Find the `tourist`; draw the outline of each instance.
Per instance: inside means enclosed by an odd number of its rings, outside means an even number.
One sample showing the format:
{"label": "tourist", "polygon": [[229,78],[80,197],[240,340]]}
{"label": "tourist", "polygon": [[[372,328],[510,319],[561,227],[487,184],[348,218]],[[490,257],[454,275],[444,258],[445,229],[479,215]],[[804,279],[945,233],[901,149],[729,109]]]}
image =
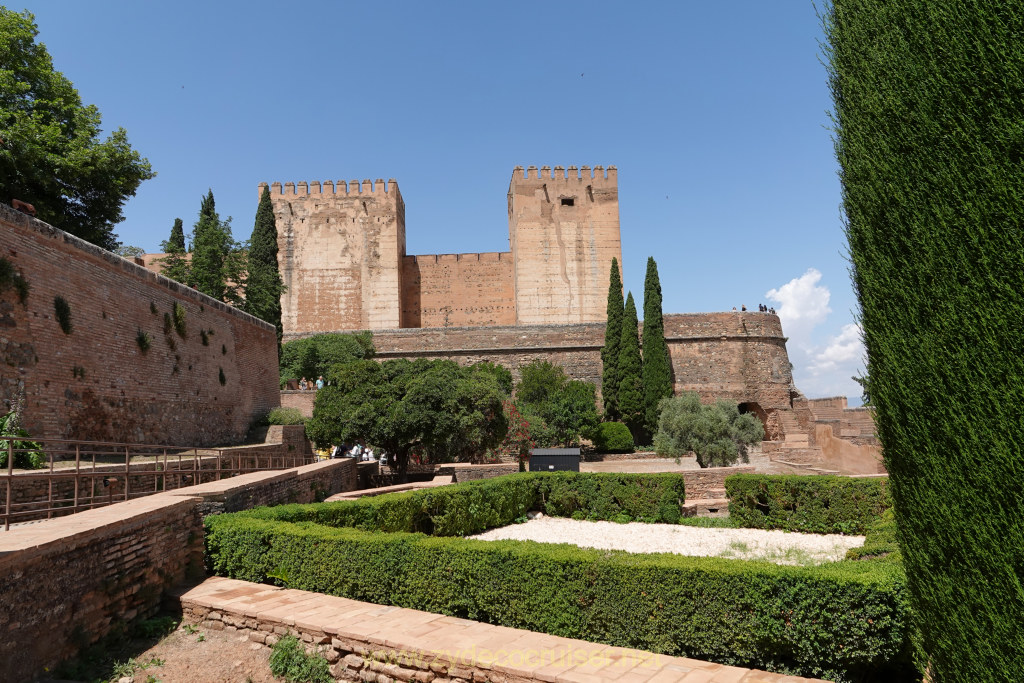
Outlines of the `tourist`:
{"label": "tourist", "polygon": [[747,310],[746,306],[745,305],[741,305],[741,311],[746,312]]}
{"label": "tourist", "polygon": [[324,379],[322,375],[321,374],[316,381],[316,389],[319,390],[323,388],[324,384]]}
{"label": "tourist", "polygon": [[299,383],[299,390],[302,391],[306,391],[308,388],[308,383],[306,378],[302,377]]}

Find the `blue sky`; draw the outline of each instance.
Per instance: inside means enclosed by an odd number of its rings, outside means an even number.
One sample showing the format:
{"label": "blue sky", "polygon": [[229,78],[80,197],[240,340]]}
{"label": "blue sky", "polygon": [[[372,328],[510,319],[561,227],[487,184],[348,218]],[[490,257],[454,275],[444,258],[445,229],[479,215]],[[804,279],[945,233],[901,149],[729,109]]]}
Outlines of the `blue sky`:
{"label": "blue sky", "polygon": [[106,130],[121,126],[158,174],[127,203],[118,234],[123,242],[155,252],[177,216],[191,229],[203,194],[212,187],[221,216],[232,216],[235,237],[250,236],[260,182],[395,177],[407,205],[407,252],[413,254],[508,250],[506,192],[514,165],[617,165],[625,282],[640,304],[647,256],[658,260],[666,313],[730,310],[734,306],[774,305],[782,317],[797,385],[808,397],[846,395],[859,402],[859,388],[849,379],[863,364],[848,271],[828,110],[832,105],[820,49],[821,27],[811,0],[640,3],[470,2],[94,2],[48,0],[7,7],[32,11],[57,67],[74,82],[84,101],[99,106]]}

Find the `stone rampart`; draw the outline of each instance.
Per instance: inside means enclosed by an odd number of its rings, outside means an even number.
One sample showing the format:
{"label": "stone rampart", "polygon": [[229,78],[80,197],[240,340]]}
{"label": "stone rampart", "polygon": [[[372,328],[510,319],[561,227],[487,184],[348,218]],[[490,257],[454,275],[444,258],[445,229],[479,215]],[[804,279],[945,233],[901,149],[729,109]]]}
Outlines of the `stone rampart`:
{"label": "stone rampart", "polygon": [[355,462],[347,459],[325,461],[286,471],[259,472],[162,493],[66,517],[13,528],[0,536],[0,622],[0,681],[29,681],[125,623],[156,614],[166,593],[187,580],[203,577],[203,515],[259,505],[314,501],[355,486]]}
{"label": "stone rampart", "polygon": [[[9,282],[0,293],[0,396],[5,412],[23,390],[25,427],[36,438],[198,445],[239,443],[254,420],[279,403],[275,329],[264,322],[21,213],[0,206],[0,255],[29,285],[24,303]],[[63,329],[56,312],[59,306],[68,312]]]}
{"label": "stone rampart", "polygon": [[407,256],[403,259],[402,296],[402,327],[411,328],[511,325],[515,323],[515,312],[513,278],[513,261],[511,253],[450,254]]}

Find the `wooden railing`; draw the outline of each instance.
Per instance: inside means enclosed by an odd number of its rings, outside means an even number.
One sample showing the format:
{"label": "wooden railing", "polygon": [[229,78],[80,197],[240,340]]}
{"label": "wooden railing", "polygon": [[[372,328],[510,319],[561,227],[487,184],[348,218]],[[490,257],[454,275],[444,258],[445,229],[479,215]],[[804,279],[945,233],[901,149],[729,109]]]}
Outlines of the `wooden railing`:
{"label": "wooden railing", "polygon": [[[59,516],[165,491],[251,472],[291,468],[314,462],[311,454],[289,455],[258,452],[272,449],[262,445],[248,448],[202,448],[177,446],[79,441],[30,440],[22,437],[0,437],[0,453],[6,453],[5,467],[0,470],[0,489],[4,494],[0,515],[5,531],[14,523]],[[33,456],[46,462],[46,469],[14,469],[15,461]]]}

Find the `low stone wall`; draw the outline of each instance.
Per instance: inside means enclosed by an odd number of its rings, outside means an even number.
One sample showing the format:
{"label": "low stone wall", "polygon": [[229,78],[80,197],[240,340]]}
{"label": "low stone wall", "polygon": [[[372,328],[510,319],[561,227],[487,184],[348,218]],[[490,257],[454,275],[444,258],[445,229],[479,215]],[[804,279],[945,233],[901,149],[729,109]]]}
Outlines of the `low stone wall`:
{"label": "low stone wall", "polygon": [[494,463],[492,464],[446,464],[438,467],[436,474],[444,476],[451,474],[453,481],[459,483],[467,481],[486,479],[497,477],[519,472],[519,463]]}
{"label": "low stone wall", "polygon": [[203,575],[203,515],[238,510],[255,505],[314,501],[336,492],[355,488],[355,463],[350,460],[329,460],[286,471],[257,472],[153,495],[65,517],[17,527],[0,534],[0,658],[0,680],[28,681],[129,621],[157,613],[163,595],[189,578],[198,579]]}
{"label": "low stone wall", "polygon": [[306,418],[312,417],[313,408],[316,392],[314,391],[284,390],[280,392],[280,405],[284,408],[295,408],[301,411]]}
{"label": "low stone wall", "polygon": [[686,499],[691,500],[724,497],[725,479],[729,476],[736,474],[754,473],[755,468],[750,466],[736,466],[734,467],[708,468],[697,470],[689,470],[681,472],[685,483]]}

